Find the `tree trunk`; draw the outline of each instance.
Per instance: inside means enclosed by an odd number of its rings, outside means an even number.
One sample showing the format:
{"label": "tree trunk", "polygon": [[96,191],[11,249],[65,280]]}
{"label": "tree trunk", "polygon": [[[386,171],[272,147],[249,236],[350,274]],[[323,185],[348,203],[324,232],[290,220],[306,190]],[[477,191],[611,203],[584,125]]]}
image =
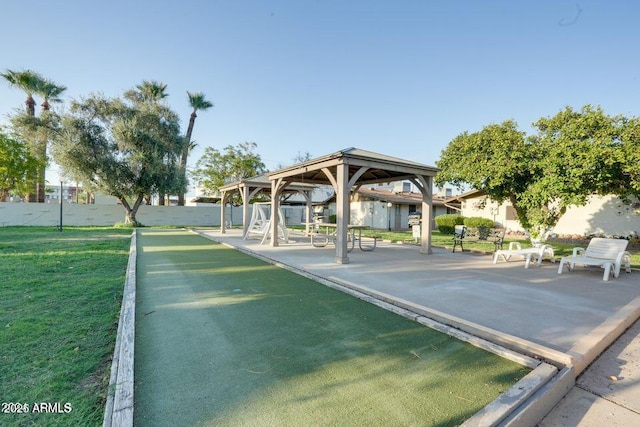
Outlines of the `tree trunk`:
{"label": "tree trunk", "polygon": [[[45,173],[46,175],[46,167],[44,163],[39,167],[37,172],[36,193],[36,203],[45,203],[46,194],[45,190],[46,186]],[[46,151],[44,155],[46,158]]]}
{"label": "tree trunk", "polygon": [[25,201],[28,203],[37,203],[37,183],[38,181],[37,172],[31,171],[27,171],[27,178],[30,182],[29,187],[30,189],[28,194],[26,194]]}
{"label": "tree trunk", "polygon": [[[191,138],[192,132],[197,115],[195,109],[191,114],[189,124],[185,138],[185,145],[183,149],[180,162],[180,166],[186,183],[187,160],[188,161],[189,148],[191,143]],[[178,206],[185,206],[185,194],[178,194]]]}
{"label": "tree trunk", "polygon": [[[42,141],[36,141],[37,158],[42,162],[37,172],[37,180],[35,188],[36,190],[36,203],[45,203],[46,194],[45,192],[46,186],[46,175],[47,153],[47,137]],[[50,107],[47,99],[41,104],[42,110],[41,116],[49,113]]]}
{"label": "tree trunk", "polygon": [[8,189],[0,188],[0,202],[6,202],[8,197],[9,191]]}
{"label": "tree trunk", "polygon": [[35,107],[36,103],[32,96],[30,95],[29,94],[25,102],[26,106],[27,114],[32,117],[36,116],[35,115]]}
{"label": "tree trunk", "polygon": [[[33,184],[29,186],[32,187],[27,195],[26,193],[25,201],[29,203],[34,203],[38,201],[37,193],[38,191],[36,183],[36,177],[31,174],[28,177]],[[31,94],[28,94],[27,98],[25,102],[26,108],[26,113],[28,116],[35,117],[35,107],[36,103]]]}
{"label": "tree trunk", "polygon": [[137,212],[143,200],[144,196],[141,194],[139,194],[132,207],[129,203],[124,197],[118,197],[119,200],[125,208],[126,211],[124,223],[132,225],[135,227],[142,225],[137,221],[136,216]]}

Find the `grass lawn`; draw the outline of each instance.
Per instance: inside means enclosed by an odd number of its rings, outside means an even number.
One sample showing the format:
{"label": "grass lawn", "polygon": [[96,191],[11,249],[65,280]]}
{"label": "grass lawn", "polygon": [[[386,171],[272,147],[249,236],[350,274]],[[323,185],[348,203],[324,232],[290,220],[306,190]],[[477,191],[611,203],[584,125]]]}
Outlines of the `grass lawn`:
{"label": "grass lawn", "polygon": [[226,426],[263,425],[421,425],[442,426],[457,425],[485,406],[529,372],[526,368],[326,286],[187,232],[143,229],[139,231],[136,324],[135,394],[136,398],[135,425],[141,427],[204,425]]}
{"label": "grass lawn", "polygon": [[[28,414],[8,414],[21,408],[4,406],[0,415],[0,426],[78,426],[101,425],[110,371],[110,361],[113,351],[130,242],[131,230],[108,228],[65,228],[62,233],[51,227],[7,227],[0,230],[0,400],[3,404],[11,402],[28,405]],[[39,409],[45,409],[56,413],[34,413]]]}

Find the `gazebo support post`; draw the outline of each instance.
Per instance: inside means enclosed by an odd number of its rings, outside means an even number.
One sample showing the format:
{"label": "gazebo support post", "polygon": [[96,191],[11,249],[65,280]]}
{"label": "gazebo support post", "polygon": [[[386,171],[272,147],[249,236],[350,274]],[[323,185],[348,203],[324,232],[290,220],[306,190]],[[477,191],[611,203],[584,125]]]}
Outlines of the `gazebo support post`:
{"label": "gazebo support post", "polygon": [[220,218],[221,223],[220,228],[222,234],[226,234],[226,226],[225,222],[226,214],[226,199],[227,193],[223,191],[221,194],[221,198],[220,201],[221,205]]}
{"label": "gazebo support post", "polygon": [[271,246],[275,247],[279,246],[278,231],[278,225],[280,220],[279,215],[280,200],[280,196],[282,189],[287,185],[282,179],[279,179],[271,181],[271,220],[270,218],[271,226],[269,231],[271,234]]}
{"label": "gazebo support post", "polygon": [[416,176],[416,178],[411,180],[418,188],[421,192],[422,196],[422,204],[421,209],[422,213],[421,224],[421,240],[420,253],[427,254],[432,254],[431,241],[431,226],[433,219],[432,191],[433,179],[431,176]]}
{"label": "gazebo support post", "polygon": [[347,249],[348,245],[347,239],[348,233],[348,225],[350,214],[349,201],[350,193],[348,164],[343,164],[337,165],[337,173],[336,182],[337,180],[336,205],[337,209],[336,214],[337,227],[336,232],[336,251],[335,262],[346,265],[349,261]]}
{"label": "gazebo support post", "polygon": [[306,222],[305,231],[305,235],[309,236],[311,232],[312,212],[313,209],[312,204],[312,191],[308,190],[298,191],[298,193],[302,195],[305,199],[305,224]]}
{"label": "gazebo support post", "polygon": [[248,186],[244,185],[240,190],[240,192],[243,204],[243,237],[246,236],[250,219],[249,212],[249,200],[250,202],[249,190],[250,190]]}

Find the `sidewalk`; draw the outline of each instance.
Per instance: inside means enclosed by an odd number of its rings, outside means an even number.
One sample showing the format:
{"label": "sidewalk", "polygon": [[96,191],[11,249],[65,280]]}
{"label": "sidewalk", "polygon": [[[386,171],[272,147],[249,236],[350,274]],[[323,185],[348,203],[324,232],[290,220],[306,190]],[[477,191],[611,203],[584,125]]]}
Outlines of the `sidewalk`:
{"label": "sidewalk", "polygon": [[630,328],[585,371],[577,380],[576,385],[548,415],[540,423],[540,427],[595,426],[640,426],[640,321],[637,322]]}
{"label": "sidewalk", "polygon": [[[539,425],[544,426],[640,425],[640,403],[637,325],[621,338],[616,339],[640,317],[640,288],[637,271],[603,283],[601,273],[581,269],[561,275],[557,275],[557,265],[546,262],[539,268],[524,270],[522,262],[492,264],[490,256],[467,253],[451,253],[435,247],[433,255],[421,255],[415,246],[383,243],[373,252],[364,253],[356,250],[349,254],[350,264],[341,265],[333,262],[334,251],[330,244],[326,249],[313,248],[304,238],[294,237],[290,243],[275,247],[260,244],[254,240],[243,240],[238,231],[232,230],[223,235],[219,231],[203,230],[200,234],[237,248],[331,281],[410,303],[447,322],[459,322],[462,328],[469,327],[487,339],[494,339],[502,345],[514,346],[572,366],[578,379],[576,385]],[[594,362],[614,341],[606,355]],[[609,376],[616,376],[618,381],[612,381]]]}

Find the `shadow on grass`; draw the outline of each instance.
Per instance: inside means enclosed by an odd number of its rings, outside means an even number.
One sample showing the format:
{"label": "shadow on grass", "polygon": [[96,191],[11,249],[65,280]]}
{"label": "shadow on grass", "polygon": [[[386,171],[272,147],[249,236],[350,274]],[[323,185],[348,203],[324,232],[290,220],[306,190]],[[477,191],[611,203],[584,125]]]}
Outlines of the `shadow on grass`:
{"label": "shadow on grass", "polygon": [[[191,425],[199,423],[221,425],[416,425],[457,425],[472,415],[528,373],[528,369],[310,280],[196,236],[183,232],[158,232],[142,230],[139,241],[137,320],[136,325],[136,425]],[[144,251],[165,246],[168,250]]]}

